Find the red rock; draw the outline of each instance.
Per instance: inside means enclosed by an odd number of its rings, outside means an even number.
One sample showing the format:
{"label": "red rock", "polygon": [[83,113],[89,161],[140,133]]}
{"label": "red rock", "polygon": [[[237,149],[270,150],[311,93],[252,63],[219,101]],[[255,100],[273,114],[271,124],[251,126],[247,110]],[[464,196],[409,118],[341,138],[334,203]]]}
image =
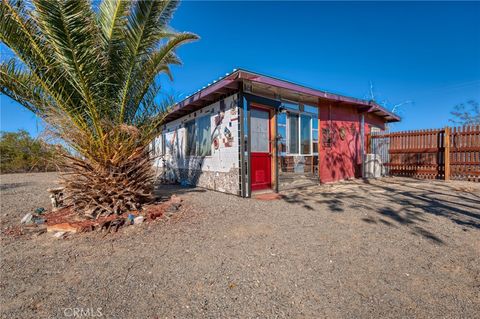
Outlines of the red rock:
{"label": "red rock", "polygon": [[58,223],[60,224],[48,225],[47,228],[47,232],[70,232],[75,233],[79,231],[80,231],[80,229],[74,225],[73,225],[69,223]]}

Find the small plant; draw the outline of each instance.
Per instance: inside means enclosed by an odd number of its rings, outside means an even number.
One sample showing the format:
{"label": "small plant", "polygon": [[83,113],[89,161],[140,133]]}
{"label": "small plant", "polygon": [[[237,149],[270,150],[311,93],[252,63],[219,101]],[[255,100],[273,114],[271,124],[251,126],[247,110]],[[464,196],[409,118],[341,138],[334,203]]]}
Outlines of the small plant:
{"label": "small plant", "polygon": [[28,2],[17,0],[3,0],[0,4],[0,38],[17,57],[0,65],[0,91],[35,113],[49,125],[52,132],[66,142],[73,150],[74,155],[64,154],[61,166],[65,172],[62,177],[67,202],[71,203],[77,211],[96,216],[112,214],[140,208],[142,204],[151,200],[152,196],[154,175],[149,145],[161,130],[161,126],[171,101],[159,103],[156,98],[160,88],[156,78],[162,73],[171,77],[169,65],[181,63],[174,51],[182,44],[197,39],[196,35],[189,33],[178,33],[167,27],[179,2],[144,0],[133,1],[115,0],[104,0],[99,4],[83,0],[35,0]]}

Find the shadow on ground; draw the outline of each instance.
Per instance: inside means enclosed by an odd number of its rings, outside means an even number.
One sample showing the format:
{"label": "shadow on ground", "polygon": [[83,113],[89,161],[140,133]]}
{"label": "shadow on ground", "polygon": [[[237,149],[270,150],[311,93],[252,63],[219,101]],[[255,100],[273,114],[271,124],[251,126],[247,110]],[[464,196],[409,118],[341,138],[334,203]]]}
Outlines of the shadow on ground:
{"label": "shadow on ground", "polygon": [[[444,244],[443,240],[424,227],[430,222],[429,217],[433,215],[448,219],[461,227],[465,231],[476,229],[480,229],[480,200],[477,194],[480,190],[479,184],[464,182],[458,182],[428,181],[404,178],[387,178],[376,180],[354,180],[328,185],[322,185],[305,189],[285,192],[283,199],[289,203],[299,205],[309,210],[325,211],[325,205],[329,212],[336,214],[344,212],[346,208],[355,209],[363,222],[371,224],[377,224],[392,227],[407,227],[412,234],[419,235],[437,244]],[[361,213],[369,213],[368,217]],[[371,212],[375,213],[372,217]]]}
{"label": "shadow on ground", "polygon": [[17,182],[15,183],[9,183],[1,184],[0,186],[0,190],[6,190],[13,189],[21,187],[29,186],[32,183],[26,182]]}
{"label": "shadow on ground", "polygon": [[206,192],[206,190],[201,188],[197,188],[188,186],[183,186],[176,184],[169,185],[163,184],[155,187],[154,194],[157,200],[164,200],[168,199],[173,195],[181,196],[190,193],[201,193]]}

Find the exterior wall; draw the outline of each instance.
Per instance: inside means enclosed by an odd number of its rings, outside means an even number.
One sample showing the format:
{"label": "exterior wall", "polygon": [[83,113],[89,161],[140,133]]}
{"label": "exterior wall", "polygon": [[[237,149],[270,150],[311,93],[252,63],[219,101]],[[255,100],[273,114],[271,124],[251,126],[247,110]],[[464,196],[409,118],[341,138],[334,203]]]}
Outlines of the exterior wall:
{"label": "exterior wall", "polygon": [[[161,153],[156,162],[157,173],[160,182],[177,183],[184,185],[193,185],[219,191],[238,195],[240,191],[239,186],[239,157],[238,148],[239,127],[237,93],[218,102],[212,104],[200,110],[166,124],[161,137],[156,140],[156,148]],[[210,116],[210,130],[212,138],[211,156],[186,156],[186,134],[185,123],[201,116]]]}
{"label": "exterior wall", "polygon": [[[361,166],[362,162],[361,149],[361,115],[355,107],[343,106],[339,106],[332,104],[330,108],[324,105],[320,106],[320,130],[319,161],[320,166],[319,171],[320,181],[323,183],[358,177],[361,177]],[[380,118],[371,114],[365,114],[365,143],[366,141],[366,136],[369,132],[371,127],[377,127],[382,130],[385,129],[385,122]],[[330,130],[331,144],[325,143],[326,130]]]}

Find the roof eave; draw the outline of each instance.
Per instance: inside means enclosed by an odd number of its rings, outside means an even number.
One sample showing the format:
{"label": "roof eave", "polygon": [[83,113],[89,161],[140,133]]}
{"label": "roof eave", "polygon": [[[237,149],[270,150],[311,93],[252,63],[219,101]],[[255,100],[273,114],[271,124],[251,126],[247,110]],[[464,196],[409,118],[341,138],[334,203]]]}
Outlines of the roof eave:
{"label": "roof eave", "polygon": [[205,100],[209,101],[210,96],[223,89],[227,88],[234,92],[238,87],[238,82],[248,81],[260,83],[316,97],[320,99],[328,100],[369,107],[368,112],[380,112],[379,116],[385,118],[386,122],[396,122],[400,121],[400,117],[384,108],[373,101],[368,101],[351,97],[330,93],[300,85],[295,83],[260,74],[242,69],[238,69],[232,73],[227,75],[210,85],[189,96],[173,106],[169,114],[166,118],[166,122],[168,122],[182,116],[182,110],[188,112],[187,106],[194,109],[199,107]]}

